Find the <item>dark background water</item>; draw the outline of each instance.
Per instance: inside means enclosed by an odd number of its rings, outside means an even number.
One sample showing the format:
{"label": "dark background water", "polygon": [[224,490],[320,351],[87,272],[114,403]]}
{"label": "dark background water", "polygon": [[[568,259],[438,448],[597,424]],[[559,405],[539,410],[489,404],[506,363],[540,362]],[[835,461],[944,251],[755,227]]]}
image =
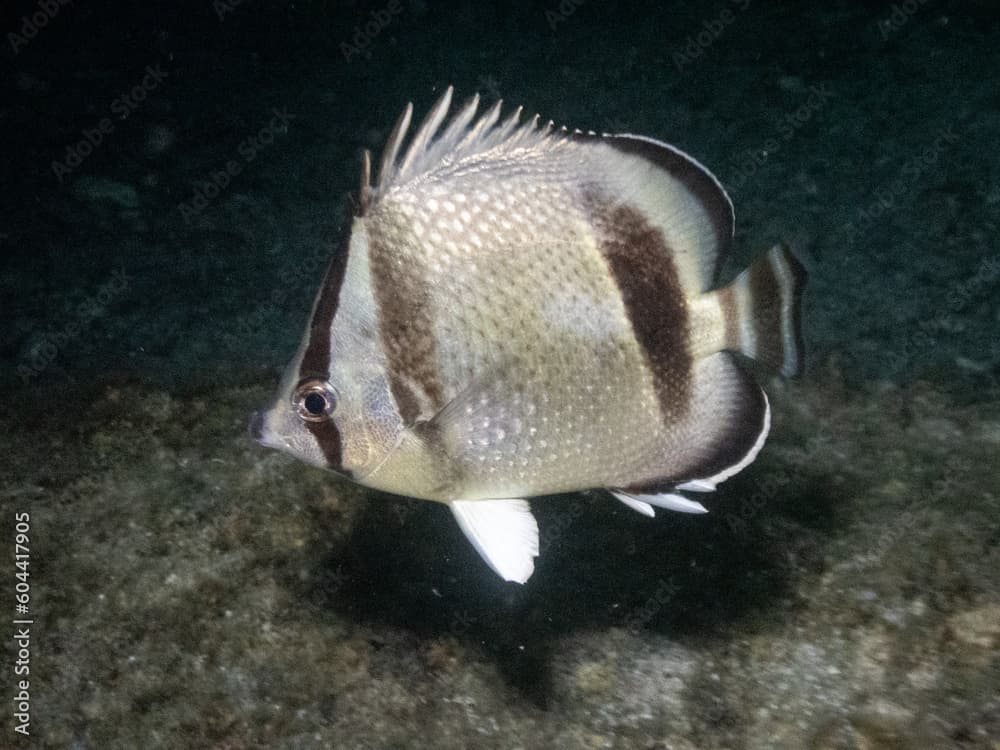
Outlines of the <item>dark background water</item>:
{"label": "dark background water", "polygon": [[793,3],[727,1],[712,4],[577,2],[526,3],[216,3],[16,3],[4,20],[2,127],[3,166],[0,291],[6,313],[0,344],[3,377],[33,384],[136,376],[170,384],[252,380],[281,366],[296,344],[324,264],[339,233],[364,147],[378,153],[391,124],[410,99],[420,112],[450,83],[461,99],[477,91],[576,128],[643,133],[675,144],[708,165],[730,190],[737,210],[737,253],[728,275],[778,239],[791,242],[811,268],[806,333],[812,362],[832,362],[851,379],[932,380],[974,398],[993,384],[998,364],[997,325],[1000,97],[997,11],[990,2],[827,3],[808,12]]}

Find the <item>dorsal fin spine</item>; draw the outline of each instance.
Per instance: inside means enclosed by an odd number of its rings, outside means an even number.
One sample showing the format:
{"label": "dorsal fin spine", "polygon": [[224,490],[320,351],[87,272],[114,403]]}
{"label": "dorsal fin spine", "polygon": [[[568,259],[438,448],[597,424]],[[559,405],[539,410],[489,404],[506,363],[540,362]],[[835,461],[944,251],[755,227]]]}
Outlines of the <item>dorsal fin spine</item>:
{"label": "dorsal fin spine", "polygon": [[[554,133],[552,120],[539,128],[539,116],[535,115],[525,123],[520,120],[524,108],[519,107],[500,122],[503,100],[498,100],[484,113],[476,118],[481,97],[477,94],[463,104],[447,125],[442,127],[449,114],[454,88],[449,86],[434,104],[404,151],[403,147],[412,118],[413,106],[409,103],[395,125],[387,141],[375,184],[372,183],[370,154],[363,160],[361,180],[361,205],[363,213],[375,203],[379,197],[394,186],[440,166],[498,147],[516,147],[541,143]],[[566,134],[565,127],[557,135]]]}
{"label": "dorsal fin spine", "polygon": [[394,175],[396,157],[409,126],[412,116],[413,108],[412,101],[406,107],[393,129],[387,142],[382,159],[378,180],[379,187],[391,183]]}
{"label": "dorsal fin spine", "polygon": [[494,126],[499,117],[502,106],[502,99],[496,102],[469,130],[461,141],[456,146],[456,150],[462,150],[471,143],[478,139],[487,131]]}
{"label": "dorsal fin spine", "polygon": [[364,149],[362,157],[362,166],[359,195],[359,201],[363,212],[370,203],[372,191],[371,182],[371,153],[368,149]]}
{"label": "dorsal fin spine", "polygon": [[449,109],[453,92],[453,87],[449,86],[428,113],[410,144],[397,173],[399,178],[404,178],[416,160],[421,157],[444,119]]}

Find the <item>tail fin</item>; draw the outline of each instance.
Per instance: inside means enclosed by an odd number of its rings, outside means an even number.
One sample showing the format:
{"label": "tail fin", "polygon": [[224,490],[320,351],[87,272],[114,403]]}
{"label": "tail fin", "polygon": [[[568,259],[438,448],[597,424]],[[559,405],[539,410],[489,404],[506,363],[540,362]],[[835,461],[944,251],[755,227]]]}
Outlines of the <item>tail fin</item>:
{"label": "tail fin", "polygon": [[779,244],[745,270],[728,286],[715,292],[724,324],[723,348],[739,352],[779,371],[789,377],[799,375],[804,367],[804,351],[801,329],[801,299],[807,276],[805,269],[785,244]]}

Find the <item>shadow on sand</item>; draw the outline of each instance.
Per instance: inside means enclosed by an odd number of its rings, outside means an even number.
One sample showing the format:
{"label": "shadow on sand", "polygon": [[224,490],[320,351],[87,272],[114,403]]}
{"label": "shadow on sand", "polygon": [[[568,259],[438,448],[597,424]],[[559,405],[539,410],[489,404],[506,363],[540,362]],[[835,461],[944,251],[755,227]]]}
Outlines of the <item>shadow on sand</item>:
{"label": "shadow on sand", "polygon": [[751,513],[726,512],[755,489],[752,480],[736,478],[705,502],[714,511],[701,517],[662,511],[652,520],[624,508],[603,492],[555,496],[532,502],[541,532],[541,550],[533,577],[524,586],[504,582],[488,569],[462,535],[446,506],[373,493],[344,547],[315,558],[322,561],[307,581],[296,584],[304,597],[358,622],[403,628],[422,641],[454,637],[489,655],[512,686],[541,707],[547,705],[550,689],[549,655],[554,639],[573,632],[616,627],[678,636],[719,632],[738,619],[754,616],[754,628],[790,607],[791,580],[802,571],[822,569],[822,545],[828,540],[835,502],[821,478],[802,477],[770,495],[767,503]]}

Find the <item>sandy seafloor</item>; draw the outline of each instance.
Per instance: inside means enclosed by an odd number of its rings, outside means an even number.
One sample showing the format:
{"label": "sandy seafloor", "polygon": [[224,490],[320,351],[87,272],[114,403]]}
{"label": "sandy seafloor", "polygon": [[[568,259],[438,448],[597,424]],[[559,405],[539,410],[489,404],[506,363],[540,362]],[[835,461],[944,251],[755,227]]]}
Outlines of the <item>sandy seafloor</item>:
{"label": "sandy seafloor", "polygon": [[[596,0],[563,5],[402,2],[398,4],[240,3],[219,17],[211,3],[59,5],[24,45],[10,40],[39,5],[28,3],[5,19],[2,142],[0,486],[5,572],[0,607],[5,623],[14,617],[14,513],[31,514],[31,737],[13,732],[14,644],[8,633],[0,748],[430,748],[855,749],[1000,748],[1000,246],[1000,11],[990,2],[827,3],[811,9],[765,2],[668,3],[655,11]],[[811,270],[805,317],[810,369],[799,382],[767,381],[776,416],[771,437],[758,461],[708,499],[709,515],[641,517],[598,492],[537,501],[543,551],[528,585],[503,584],[482,564],[442,506],[373,493],[258,447],[246,434],[247,415],[271,396],[281,367],[294,350],[357,180],[360,150],[379,147],[406,100],[423,110],[447,83],[583,129],[638,132],[673,142],[710,166],[732,193],[737,212],[736,252],[725,279],[777,239],[789,241]],[[67,172],[51,165],[108,117],[100,145]],[[241,170],[194,214],[181,209],[231,160]],[[370,40],[353,37],[374,11],[390,19]],[[119,99],[147,77],[143,102]]]}

